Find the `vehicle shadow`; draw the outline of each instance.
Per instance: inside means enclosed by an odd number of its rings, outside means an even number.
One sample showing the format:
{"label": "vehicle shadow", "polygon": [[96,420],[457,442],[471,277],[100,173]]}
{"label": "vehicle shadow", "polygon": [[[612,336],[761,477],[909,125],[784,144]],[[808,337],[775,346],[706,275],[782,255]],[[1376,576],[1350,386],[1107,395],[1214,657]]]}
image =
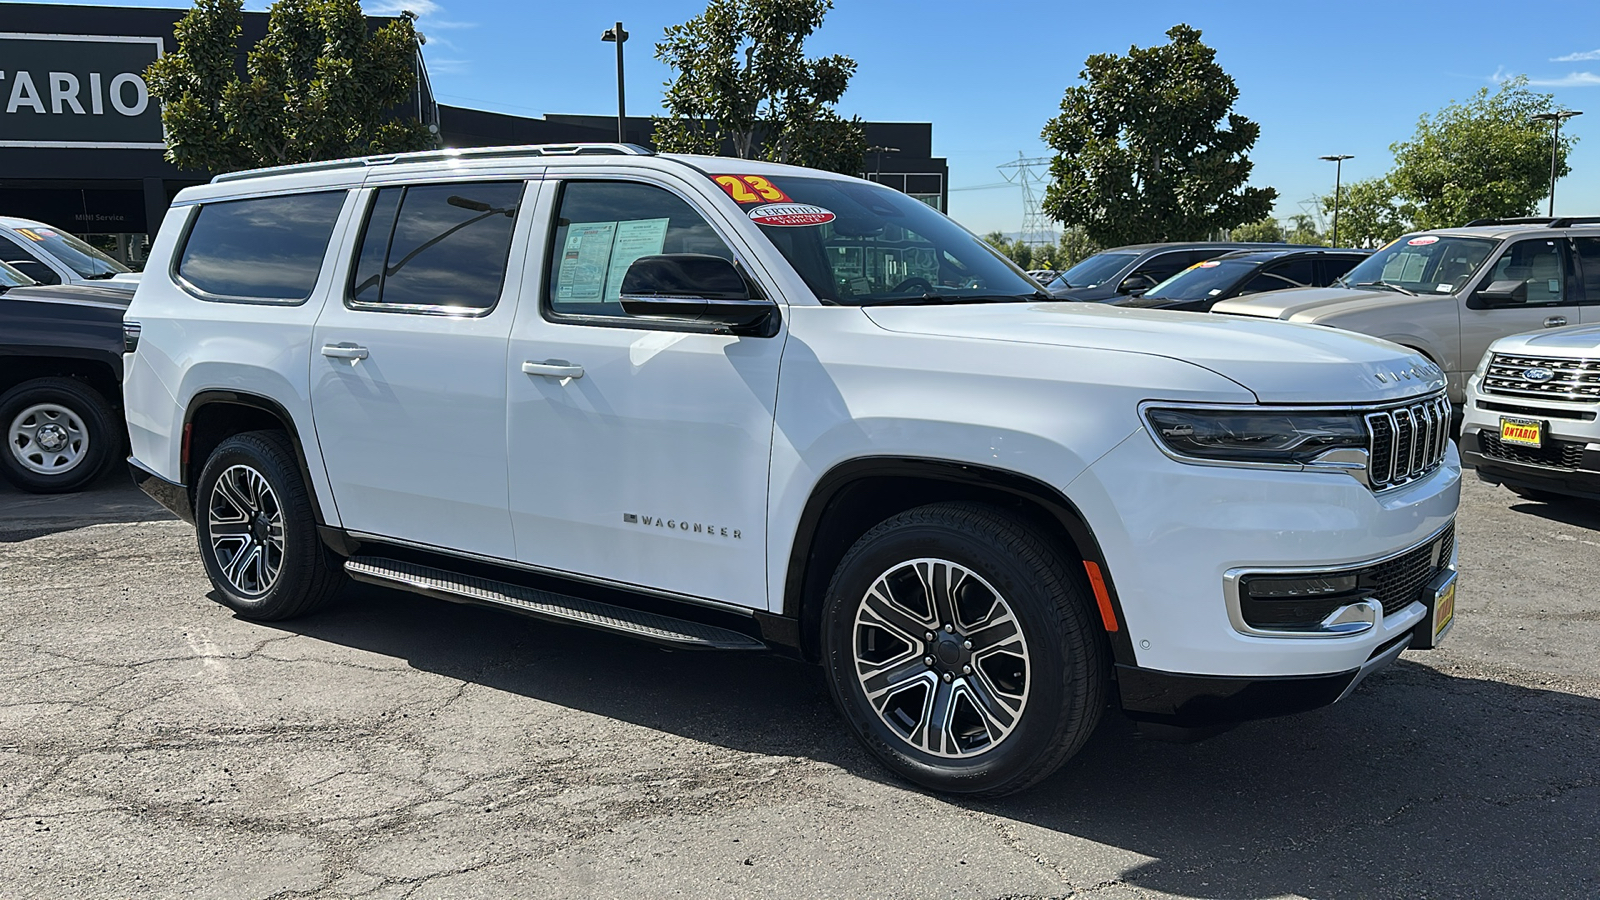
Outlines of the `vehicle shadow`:
{"label": "vehicle shadow", "polygon": [[98,479],[82,491],[62,494],[34,494],[21,491],[0,479],[0,544],[13,543],[97,524],[127,523],[173,519],[172,515],[140,491],[133,483],[124,465],[113,465]]}
{"label": "vehicle shadow", "polygon": [[[1020,840],[1066,856],[1102,845],[1132,856],[1118,877],[1131,887],[1190,897],[1506,896],[1595,897],[1600,892],[1600,754],[1595,753],[1600,699],[1446,674],[1403,660],[1333,708],[1284,719],[1250,723],[1201,744],[1177,745],[1145,740],[1128,720],[1112,710],[1088,746],[1060,772],[1028,792],[998,801],[942,801],[1016,822]],[[844,731],[818,669],[768,654],[673,652],[603,633],[551,625],[483,608],[454,605],[369,586],[352,585],[325,614],[275,626],[314,638],[407,660],[420,670],[745,752],[810,758],[838,766],[855,776],[897,785]],[[1049,860],[1072,872],[1073,858]]]}
{"label": "vehicle shadow", "polygon": [[1578,498],[1562,498],[1545,502],[1531,501],[1518,502],[1510,506],[1511,511],[1535,516],[1566,525],[1600,531],[1600,504],[1590,500]]}

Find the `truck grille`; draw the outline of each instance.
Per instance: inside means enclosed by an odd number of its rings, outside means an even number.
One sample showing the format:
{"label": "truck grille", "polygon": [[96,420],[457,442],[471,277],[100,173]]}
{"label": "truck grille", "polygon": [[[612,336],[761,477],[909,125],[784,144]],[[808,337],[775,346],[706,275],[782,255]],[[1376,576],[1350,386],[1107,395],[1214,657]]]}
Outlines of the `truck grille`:
{"label": "truck grille", "polygon": [[1382,605],[1386,616],[1398,613],[1420,598],[1423,587],[1445,567],[1449,564],[1454,542],[1454,523],[1433,540],[1399,557],[1364,569],[1359,574],[1359,582],[1364,587],[1369,587]]}
{"label": "truck grille", "polygon": [[[1600,359],[1547,358],[1495,353],[1481,382],[1484,393],[1574,401],[1600,400]],[[1553,377],[1542,381],[1529,380],[1526,373],[1534,369],[1545,369],[1552,373]]]}
{"label": "truck grille", "polygon": [[1478,432],[1480,452],[1486,457],[1513,462],[1575,471],[1581,467],[1586,444],[1547,439],[1545,446],[1539,448],[1504,444],[1498,435],[1487,432]]}
{"label": "truck grille", "polygon": [[1365,415],[1369,440],[1369,484],[1376,491],[1399,486],[1427,475],[1439,467],[1446,453],[1450,436],[1451,408],[1448,399],[1441,394],[1401,406]]}

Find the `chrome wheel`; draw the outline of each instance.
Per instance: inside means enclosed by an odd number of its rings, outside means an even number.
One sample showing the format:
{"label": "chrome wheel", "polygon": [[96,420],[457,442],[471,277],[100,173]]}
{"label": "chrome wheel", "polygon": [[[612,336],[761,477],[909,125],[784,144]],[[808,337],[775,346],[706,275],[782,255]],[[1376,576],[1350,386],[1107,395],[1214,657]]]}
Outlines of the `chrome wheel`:
{"label": "chrome wheel", "polygon": [[1011,606],[988,582],[971,570],[948,560],[925,558],[902,562],[878,576],[858,604],[853,626],[854,668],[867,701],[886,727],[917,751],[946,758],[974,757],[992,750],[1013,733],[1025,708],[1029,690],[1030,660],[1026,641]]}
{"label": "chrome wheel", "polygon": [[269,591],[277,579],[284,561],[284,535],[283,512],[277,496],[264,476],[255,469],[245,465],[233,465],[224,470],[215,482],[209,497],[207,517],[210,546],[218,568],[233,588],[244,595],[258,595]]}
{"label": "chrome wheel", "polygon": [[80,416],[70,408],[56,403],[42,403],[25,408],[12,421],[8,430],[8,444],[16,460],[29,471],[43,475],[61,475],[77,467],[84,459],[90,448],[88,429]]}

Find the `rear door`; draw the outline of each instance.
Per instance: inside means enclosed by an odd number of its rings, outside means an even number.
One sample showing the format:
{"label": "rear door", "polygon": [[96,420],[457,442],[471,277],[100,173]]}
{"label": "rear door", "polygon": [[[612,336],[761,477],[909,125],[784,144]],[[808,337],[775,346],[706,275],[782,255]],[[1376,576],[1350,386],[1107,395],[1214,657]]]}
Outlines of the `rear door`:
{"label": "rear door", "polygon": [[477,177],[369,187],[364,192],[365,211],[343,277],[315,325],[310,379],[317,436],[344,528],[356,532],[506,559],[515,557],[507,503],[505,364],[507,344],[517,304],[519,280],[506,274],[520,270],[537,181]]}

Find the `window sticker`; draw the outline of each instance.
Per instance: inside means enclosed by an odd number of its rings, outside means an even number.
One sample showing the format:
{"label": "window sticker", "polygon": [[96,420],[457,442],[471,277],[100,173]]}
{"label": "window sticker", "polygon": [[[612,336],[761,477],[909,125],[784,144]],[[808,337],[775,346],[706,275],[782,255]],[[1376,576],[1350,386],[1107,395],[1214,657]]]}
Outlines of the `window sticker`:
{"label": "window sticker", "polygon": [[668,217],[644,220],[578,223],[569,226],[557,277],[556,299],[570,303],[619,302],[621,285],[628,268],[639,258],[662,253],[669,222]]}
{"label": "window sticker", "polygon": [[1443,293],[1449,293],[1454,291],[1454,285],[1449,283],[1441,283],[1436,286],[1436,291]]}
{"label": "window sticker", "polygon": [[16,231],[20,234],[35,242],[40,242],[45,238],[30,228],[17,228]]}
{"label": "window sticker", "polygon": [[1208,260],[1197,264],[1196,268],[1210,268],[1220,266],[1219,262],[1215,260]]}
{"label": "window sticker", "polygon": [[749,213],[749,218],[759,225],[765,225],[787,227],[803,227],[819,225],[834,221],[837,216],[831,211],[815,205],[792,203],[774,203],[753,208]]}
{"label": "window sticker", "polygon": [[759,203],[792,202],[792,198],[766,178],[758,175],[717,175],[713,180],[733,199],[740,204]]}
{"label": "window sticker", "polygon": [[1436,236],[1426,235],[1407,240],[1407,244],[1411,246],[1424,246],[1436,243],[1440,239]]}

